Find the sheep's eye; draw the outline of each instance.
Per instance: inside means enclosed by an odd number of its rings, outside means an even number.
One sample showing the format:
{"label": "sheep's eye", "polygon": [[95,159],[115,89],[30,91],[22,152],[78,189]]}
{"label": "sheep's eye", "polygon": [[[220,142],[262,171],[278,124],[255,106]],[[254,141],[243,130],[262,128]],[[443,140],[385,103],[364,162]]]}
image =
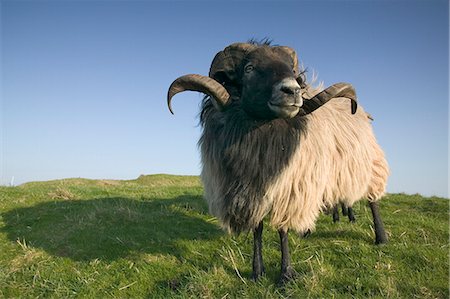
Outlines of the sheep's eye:
{"label": "sheep's eye", "polygon": [[246,64],[244,71],[247,73],[249,73],[253,71],[254,70],[254,66],[252,64],[248,64],[247,66]]}

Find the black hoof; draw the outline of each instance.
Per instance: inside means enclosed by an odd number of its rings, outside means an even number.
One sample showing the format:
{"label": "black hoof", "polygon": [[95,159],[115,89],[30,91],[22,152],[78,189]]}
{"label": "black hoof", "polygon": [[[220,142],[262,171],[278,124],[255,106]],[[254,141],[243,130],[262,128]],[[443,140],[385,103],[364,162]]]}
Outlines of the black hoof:
{"label": "black hoof", "polygon": [[254,271],[252,274],[252,277],[251,277],[253,281],[257,281],[259,278],[265,274],[265,271],[264,266],[262,269],[258,271]]}
{"label": "black hoof", "polygon": [[387,244],[388,242],[388,241],[387,237],[380,237],[382,238],[378,238],[375,240],[375,244],[379,246],[382,246]]}
{"label": "black hoof", "polygon": [[279,287],[280,286],[283,286],[287,283],[295,279],[298,275],[298,274],[294,269],[290,268],[283,273],[282,273],[278,282]]}

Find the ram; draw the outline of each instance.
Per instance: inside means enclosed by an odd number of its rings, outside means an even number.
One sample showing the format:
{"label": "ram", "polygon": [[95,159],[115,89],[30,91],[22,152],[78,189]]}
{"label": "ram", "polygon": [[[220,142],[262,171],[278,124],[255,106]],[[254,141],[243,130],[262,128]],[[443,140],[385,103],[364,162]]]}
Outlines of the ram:
{"label": "ram", "polygon": [[252,277],[256,279],[264,273],[262,250],[263,219],[267,216],[270,220],[270,224],[278,230],[281,244],[281,269],[280,282],[288,281],[296,275],[289,256],[288,229],[302,233],[313,229],[317,218],[324,207],[334,206],[340,198],[351,204],[361,198],[368,198],[373,215],[376,238],[376,243],[385,243],[387,239],[376,202],[384,195],[388,167],[382,151],[377,142],[366,114],[362,108],[357,107],[355,91],[350,84],[342,83],[335,84],[319,92],[305,81],[305,73],[299,70],[296,52],[292,48],[261,43],[233,43],[215,55],[208,76],[192,74],[179,77],[169,87],[167,99],[169,110],[173,113],[171,102],[173,95],[186,90],[198,91],[205,94],[201,108],[200,121],[203,131],[199,142],[202,166],[201,176],[204,187],[204,196],[209,205],[210,212],[218,218],[223,228],[231,233],[253,231],[254,240],[253,271]]}

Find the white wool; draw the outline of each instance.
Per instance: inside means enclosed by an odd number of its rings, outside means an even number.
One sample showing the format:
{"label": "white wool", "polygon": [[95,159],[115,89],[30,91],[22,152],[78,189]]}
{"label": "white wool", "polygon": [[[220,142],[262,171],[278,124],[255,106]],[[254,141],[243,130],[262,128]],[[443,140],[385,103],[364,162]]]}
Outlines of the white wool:
{"label": "white wool", "polygon": [[[364,109],[360,106],[354,116],[350,111],[350,101],[346,98],[334,98],[320,108],[308,115],[307,132],[301,136],[299,141],[300,145],[293,154],[289,164],[273,182],[267,186],[263,197],[251,212],[250,227],[256,227],[263,218],[270,215],[270,224],[278,229],[291,229],[301,232],[314,229],[315,221],[322,210],[326,207],[330,207],[340,202],[350,206],[355,202],[363,198],[367,198],[371,201],[377,201],[384,195],[389,169],[382,150],[376,141],[370,122]],[[230,232],[232,228],[223,220],[226,219],[224,206],[222,174],[217,171],[219,167],[217,161],[208,158],[202,154],[203,167],[201,176],[205,189],[205,197],[209,205],[211,213],[219,218],[224,228]],[[310,89],[306,92],[313,95],[317,90]],[[245,201],[245,197],[239,200]]]}

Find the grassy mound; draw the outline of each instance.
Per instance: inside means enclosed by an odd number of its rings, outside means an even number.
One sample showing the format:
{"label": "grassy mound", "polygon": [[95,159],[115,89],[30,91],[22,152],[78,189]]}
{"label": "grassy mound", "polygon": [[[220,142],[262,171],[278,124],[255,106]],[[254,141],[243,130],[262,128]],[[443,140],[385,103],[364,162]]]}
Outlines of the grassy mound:
{"label": "grassy mound", "polygon": [[198,176],[151,175],[128,181],[71,179],[27,184],[17,187],[0,187],[0,297],[48,297],[63,298],[74,297],[97,298],[107,297],[194,298],[314,298],[349,297],[448,298],[449,232],[449,201],[442,198],[425,198],[419,195],[389,194],[381,203],[381,211],[390,240],[387,246],[375,246],[370,211],[364,201],[354,206],[357,222],[353,224],[343,221],[333,224],[330,215],[322,215],[317,224],[317,230],[305,240],[291,232],[289,239],[294,269],[300,274],[296,280],[281,289],[276,284],[280,266],[280,255],[277,233],[266,225],[264,232],[264,256],[267,273],[260,281],[251,281],[252,234],[230,237],[221,231],[217,222],[208,212],[202,197],[202,189]]}

